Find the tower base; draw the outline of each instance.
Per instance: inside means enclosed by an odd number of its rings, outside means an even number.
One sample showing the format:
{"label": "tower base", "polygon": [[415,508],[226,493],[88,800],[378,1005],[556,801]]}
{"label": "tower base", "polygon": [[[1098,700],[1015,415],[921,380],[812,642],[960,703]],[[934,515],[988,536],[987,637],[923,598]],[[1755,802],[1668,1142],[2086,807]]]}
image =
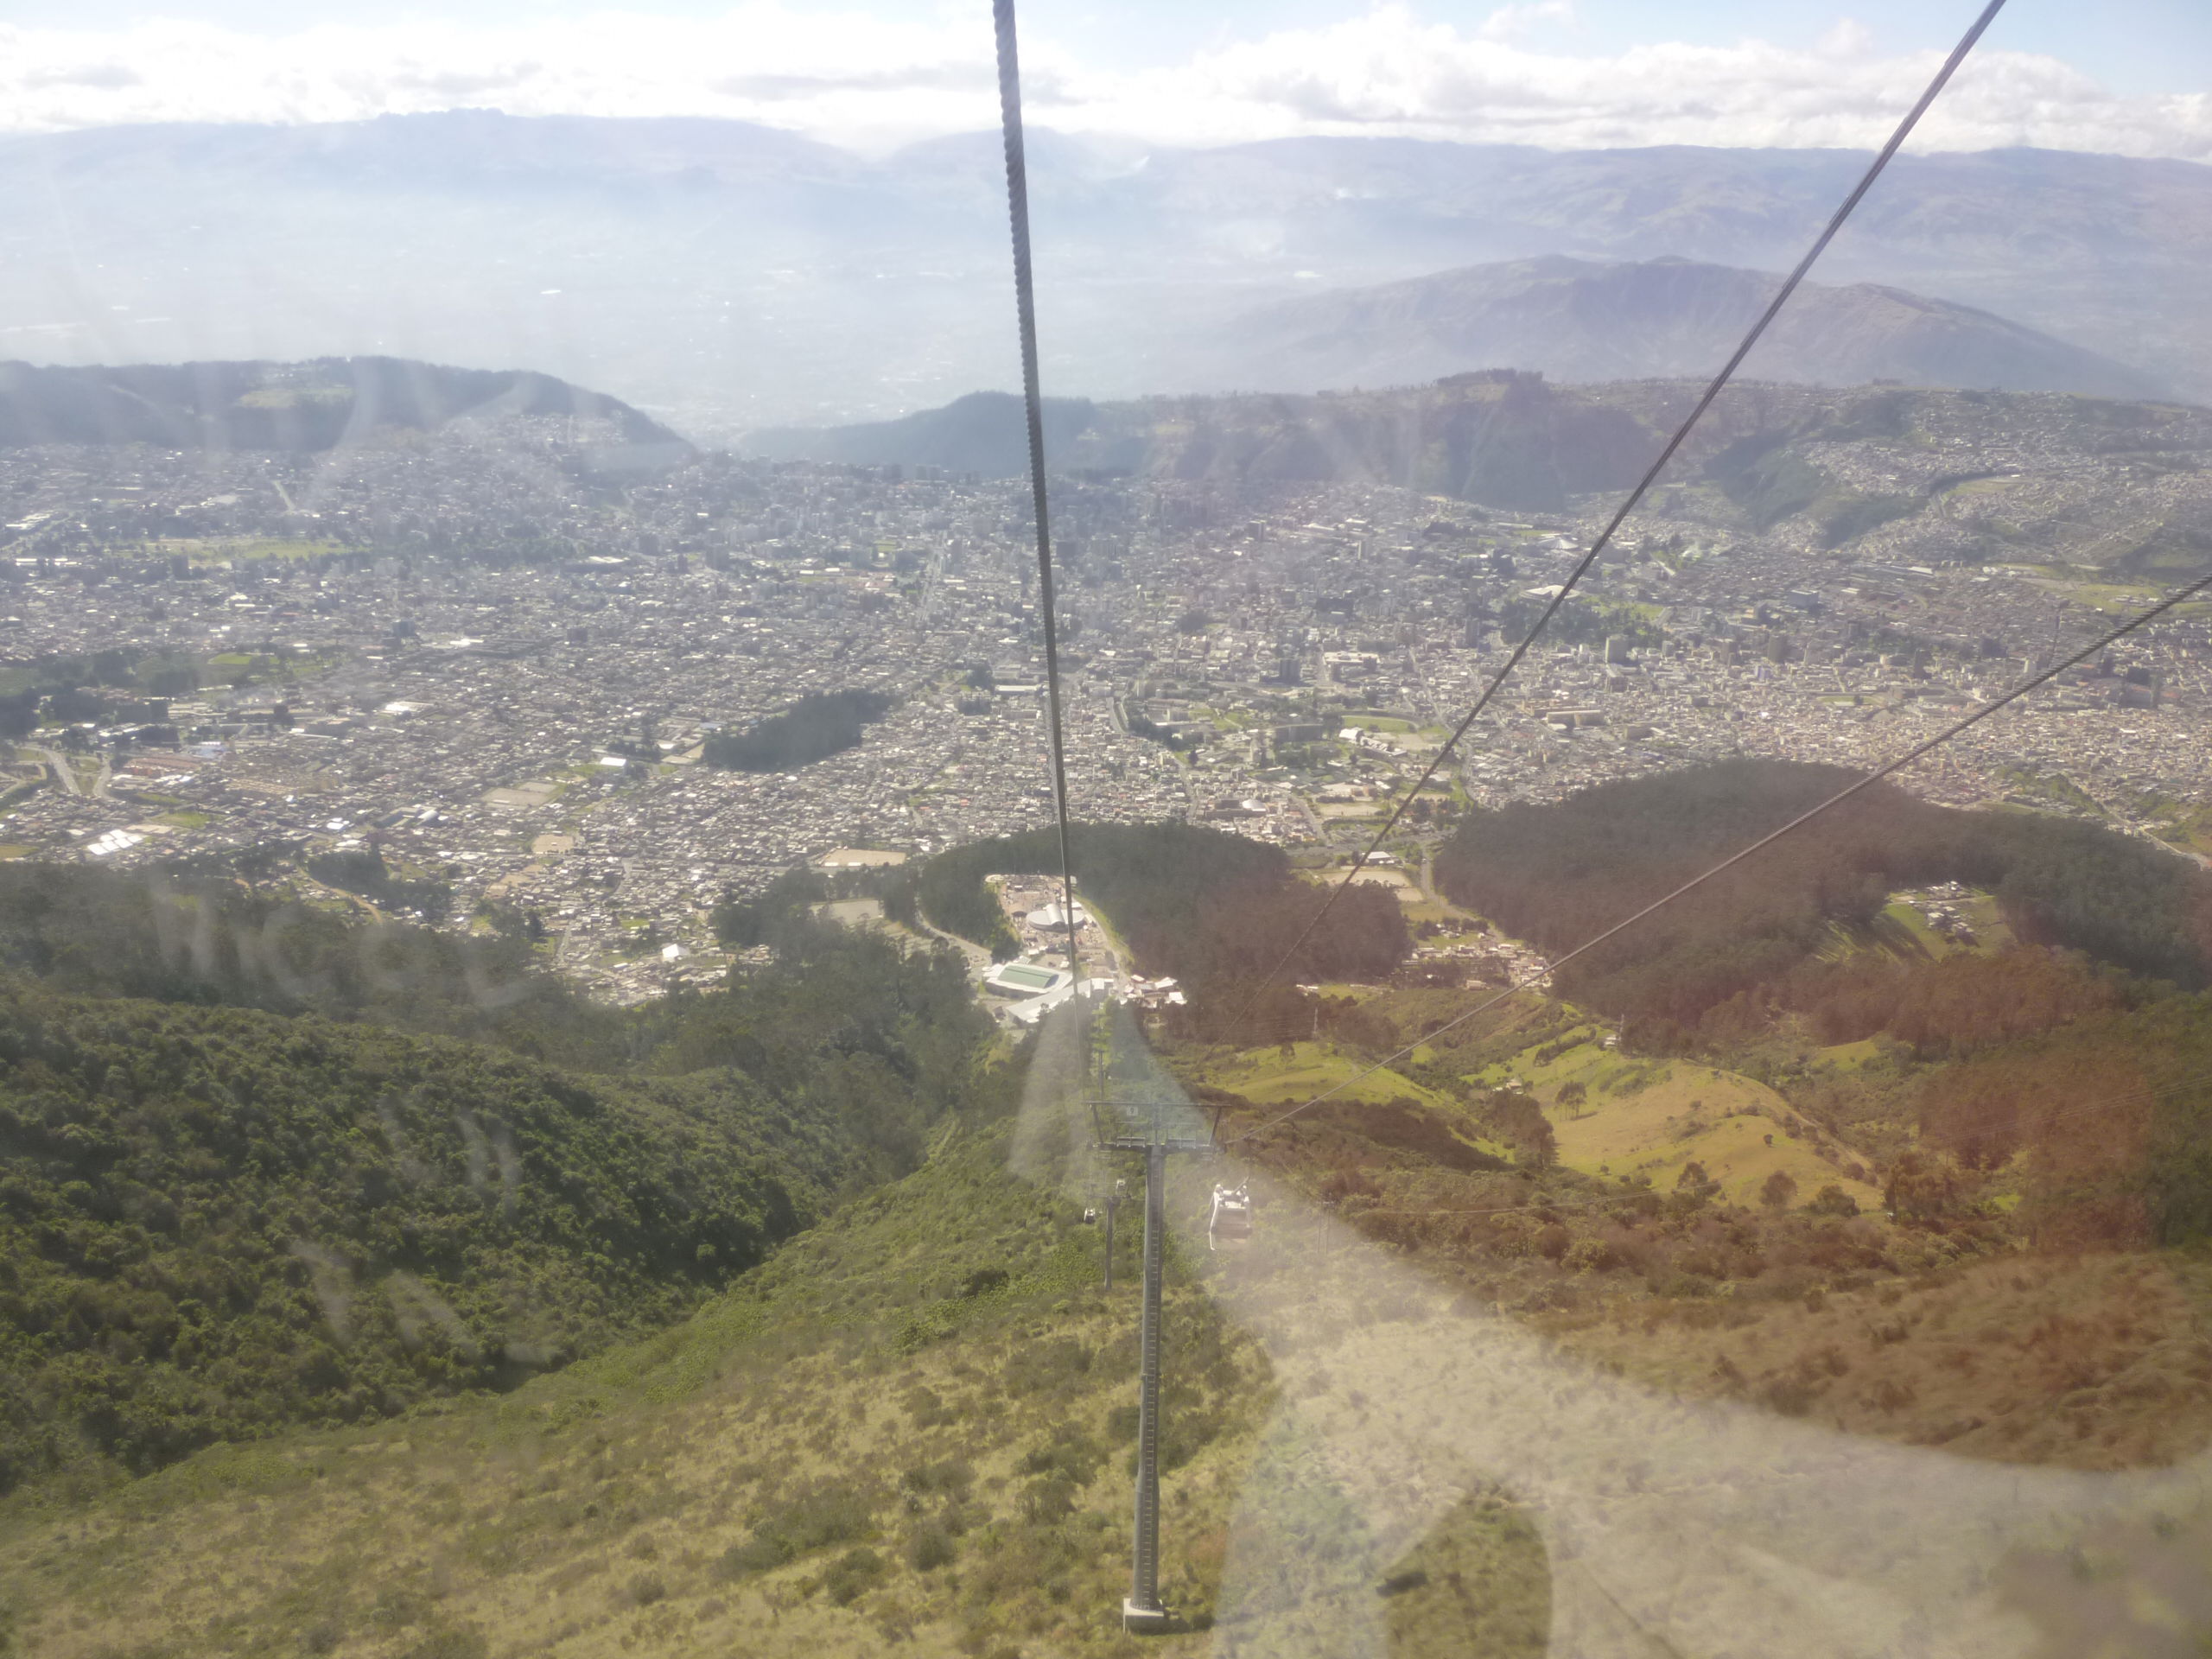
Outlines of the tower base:
{"label": "tower base", "polygon": [[1135,1634],[1163,1634],[1171,1632],[1175,1627],[1174,1616],[1163,1605],[1145,1608],[1128,1598],[1122,1603],[1122,1617],[1125,1631]]}

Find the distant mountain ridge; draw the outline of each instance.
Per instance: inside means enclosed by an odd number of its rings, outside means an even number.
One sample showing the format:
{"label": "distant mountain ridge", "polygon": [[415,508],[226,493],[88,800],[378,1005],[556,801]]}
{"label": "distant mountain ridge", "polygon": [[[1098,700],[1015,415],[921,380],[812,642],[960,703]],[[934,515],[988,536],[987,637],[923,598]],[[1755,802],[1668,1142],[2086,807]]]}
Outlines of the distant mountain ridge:
{"label": "distant mountain ridge", "polygon": [[576,417],[606,424],[612,438],[601,459],[614,465],[673,461],[691,448],[679,435],[619,400],[535,372],[475,370],[372,355],[284,363],[260,361],[68,367],[0,362],[0,445],[142,443],[182,449],[322,451],[394,429],[432,432],[455,422],[507,416]]}
{"label": "distant mountain ridge", "polygon": [[[1002,162],[993,135],[960,135],[868,157],[738,121],[509,117],[480,110],[294,126],[161,125],[0,137],[0,187],[20,239],[0,268],[0,322],[11,353],[62,364],[378,353],[483,366],[519,362],[620,396],[702,440],[764,427],[874,420],[1010,381]],[[1029,152],[1046,388],[1104,399],[1255,384],[1183,375],[1192,343],[1262,303],[1553,254],[1601,262],[1680,257],[1751,270],[1786,270],[1866,167],[1863,151],[1667,147],[1570,151],[1392,138],[1306,137],[1192,149],[1036,130]],[[1898,156],[1819,268],[1822,283],[1876,283],[1996,313],[2158,377],[2182,397],[2212,398],[2212,330],[2202,299],[2212,254],[2212,166],[2016,148]]]}
{"label": "distant mountain ridge", "polygon": [[[1700,531],[1757,535],[1816,551],[1851,545],[1901,563],[2041,562],[2106,569],[2163,582],[2212,563],[2212,410],[2168,402],[2129,402],[2066,394],[1874,385],[1838,389],[1758,380],[1738,382],[1700,423],[1644,512]],[[1628,488],[1704,389],[1702,379],[1644,378],[1599,385],[1556,385],[1535,372],[1492,369],[1379,391],[1175,397],[1055,405],[1047,429],[1047,461],[1055,469],[1246,485],[1389,485],[1516,512],[1567,511],[1579,497]],[[994,393],[972,396],[900,421],[773,435],[779,455],[883,464],[930,463],[1002,477],[1027,466],[1019,400]]]}
{"label": "distant mountain ridge", "polygon": [[[1643,262],[1597,262],[1556,256],[1475,266],[1382,285],[1333,291],[1256,309],[1210,336],[1217,372],[1253,387],[1301,392],[1350,385],[1397,385],[1486,366],[1538,371],[1558,381],[1595,382],[1702,374],[1719,367],[1781,286],[1779,275],[1671,257]],[[1846,386],[1877,381],[2151,399],[2170,395],[2156,377],[1977,308],[1868,283],[1837,287],[1807,282],[1797,290],[1743,367],[1745,378]]]}
{"label": "distant mountain ridge", "polygon": [[[1021,398],[1008,393],[987,391],[968,394],[939,409],[925,410],[893,420],[824,429],[766,429],[747,435],[741,443],[745,454],[771,460],[807,460],[866,465],[926,466],[995,477],[1014,476],[1028,467],[1026,416]],[[1086,398],[1045,398],[1044,423],[1047,456],[1061,455],[1098,421],[1097,406]]]}

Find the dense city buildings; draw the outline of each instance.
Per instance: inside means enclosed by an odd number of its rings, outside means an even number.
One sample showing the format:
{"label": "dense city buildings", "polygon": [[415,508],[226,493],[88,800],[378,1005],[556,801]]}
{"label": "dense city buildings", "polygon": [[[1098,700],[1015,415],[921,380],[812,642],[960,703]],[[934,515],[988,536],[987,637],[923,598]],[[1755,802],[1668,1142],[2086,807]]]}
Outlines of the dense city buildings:
{"label": "dense city buildings", "polygon": [[[720,970],[710,907],[831,851],[918,854],[1043,823],[1050,815],[1040,645],[1026,486],[931,472],[697,457],[664,471],[596,471],[594,435],[567,422],[514,420],[321,456],[190,454],[122,446],[0,450],[2,706],[16,747],[1,838],[10,854],[137,866],[264,846],[302,883],[334,854],[373,854],[390,885],[329,884],[328,899],[480,929],[523,918],[569,972],[623,1001]],[[1084,475],[1056,494],[1071,804],[1081,818],[1209,822],[1330,863],[1397,806],[1590,543],[1611,497],[1537,517],[1364,485],[1254,486]],[[1605,779],[1739,753],[1872,766],[2068,652],[2130,594],[2044,565],[1890,561],[1870,536],[1847,555],[1733,529],[1664,491],[1596,569],[1402,817],[1393,881],[1419,895],[1427,841],[1464,807],[1549,799]],[[2207,790],[2208,636],[2202,620],[2178,618],[2143,633],[1957,741],[1903,782],[1939,802],[2075,811],[2171,841]],[[816,694],[851,690],[893,700],[855,746],[785,773],[709,765],[710,742]]]}

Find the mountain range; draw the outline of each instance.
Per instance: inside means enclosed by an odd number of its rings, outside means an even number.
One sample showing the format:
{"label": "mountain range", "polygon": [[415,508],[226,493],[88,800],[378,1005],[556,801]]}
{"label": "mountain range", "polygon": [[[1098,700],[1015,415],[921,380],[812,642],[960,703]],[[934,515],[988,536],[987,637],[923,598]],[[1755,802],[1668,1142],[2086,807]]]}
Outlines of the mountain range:
{"label": "mountain range", "polygon": [[[1675,259],[1599,263],[1555,256],[1473,267],[1377,286],[1331,291],[1261,308],[1210,335],[1220,382],[1293,391],[1418,382],[1465,370],[1498,367],[1537,370],[1557,380],[1593,382],[1707,374],[1719,365],[1781,287],[1777,275]],[[1869,283],[1835,287],[1808,283],[1800,287],[1742,367],[1746,378],[1842,385],[1878,381],[2154,399],[2167,392],[2158,378],[1979,309]]]}
{"label": "mountain range", "polygon": [[[16,208],[0,272],[0,351],[69,364],[391,354],[485,367],[528,362],[573,383],[601,386],[703,441],[767,425],[881,418],[1016,378],[997,137],[967,134],[870,158],[739,122],[537,118],[463,111],[297,127],[155,125],[0,138],[0,196]],[[1545,255],[1613,263],[1681,257],[1769,271],[1792,264],[1866,164],[1859,151],[1662,148],[1567,152],[1391,139],[1306,138],[1188,150],[1036,130],[1029,149],[1046,385],[1054,392],[1107,397],[1261,384],[1266,360],[1198,364],[1191,342],[1268,304]],[[2212,240],[2212,167],[2014,149],[1898,157],[1820,265],[1823,283],[1879,284],[1993,313],[2155,376],[2184,397],[2212,397],[2212,340],[2200,298]]]}
{"label": "mountain range", "polygon": [[690,451],[684,439],[626,404],[540,373],[465,369],[379,356],[299,362],[201,362],[117,366],[41,366],[20,361],[0,363],[0,445],[137,443],[200,450],[261,449],[314,452],[358,443],[390,431],[434,431],[454,423],[507,416],[574,417],[603,424],[607,440],[594,453],[606,466],[664,464]]}

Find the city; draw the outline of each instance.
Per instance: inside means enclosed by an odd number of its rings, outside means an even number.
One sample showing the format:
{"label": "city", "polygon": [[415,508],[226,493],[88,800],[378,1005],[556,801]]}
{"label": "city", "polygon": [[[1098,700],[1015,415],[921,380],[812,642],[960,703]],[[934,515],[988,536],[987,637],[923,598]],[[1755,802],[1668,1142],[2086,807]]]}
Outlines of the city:
{"label": "city", "polygon": [[[565,973],[621,1002],[718,976],[728,963],[708,922],[713,905],[840,848],[919,855],[1048,821],[1041,656],[1026,490],[932,469],[753,462],[707,453],[663,473],[595,473],[588,423],[517,420],[327,457],[34,448],[0,455],[17,741],[1,838],[12,855],[141,866],[270,845],[296,859],[372,852],[401,883],[399,912],[465,930],[523,917]],[[1071,799],[1078,817],[1128,822],[1185,817],[1284,846],[1316,873],[1343,863],[1404,797],[1603,524],[1611,499],[1578,499],[1567,513],[1508,518],[1467,503],[1370,486],[1250,486],[1079,475],[1055,496]],[[1400,821],[1406,871],[1370,873],[1418,899],[1426,847],[1463,808],[1548,801],[1606,779],[1738,753],[1873,766],[2077,645],[2100,617],[2045,567],[1975,563],[1907,565],[1726,530],[1675,493],[1629,527]],[[2080,812],[2182,847],[2204,791],[2207,627],[2193,618],[2136,638],[1955,742],[1905,783],[1934,801]],[[855,689],[893,700],[858,747],[782,773],[704,765],[705,744],[814,694]],[[27,694],[68,660],[105,664],[107,683]]]}

